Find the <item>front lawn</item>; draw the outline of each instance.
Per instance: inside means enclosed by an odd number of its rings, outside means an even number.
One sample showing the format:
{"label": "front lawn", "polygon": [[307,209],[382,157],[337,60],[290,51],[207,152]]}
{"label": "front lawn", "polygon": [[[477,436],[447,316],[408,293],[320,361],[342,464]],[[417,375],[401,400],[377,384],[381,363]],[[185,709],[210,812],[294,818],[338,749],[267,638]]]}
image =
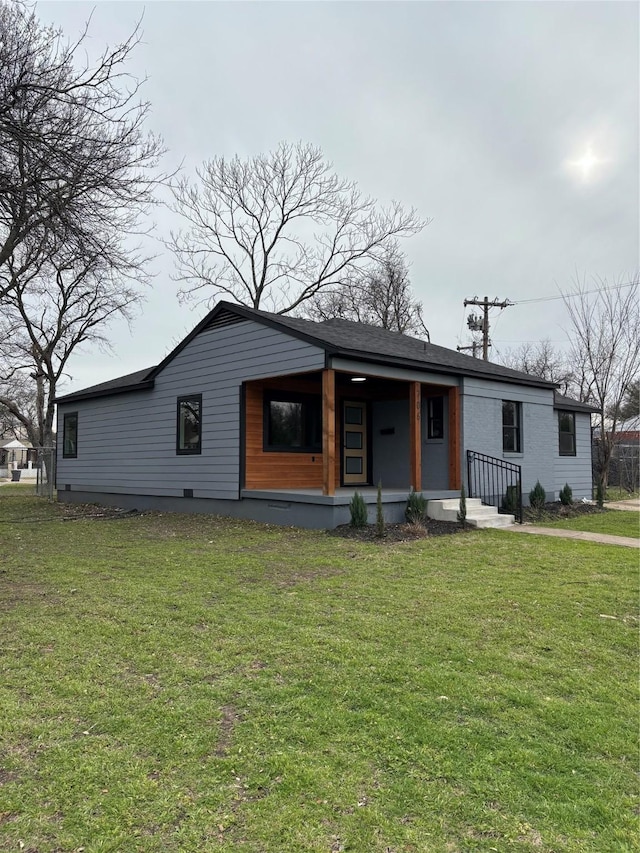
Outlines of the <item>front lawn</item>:
{"label": "front lawn", "polygon": [[583,515],[556,521],[543,520],[535,523],[540,526],[598,533],[635,538],[640,538],[640,517],[638,511],[616,510],[606,510],[600,513]]}
{"label": "front lawn", "polygon": [[614,853],[637,850],[637,554],[629,549],[490,531],[397,544],[361,543],[329,535],[212,518],[163,514],[74,518],[79,512],[4,487],[0,488],[0,850],[46,853],[79,851],[238,851],[242,853],[338,853],[456,853],[460,851]]}

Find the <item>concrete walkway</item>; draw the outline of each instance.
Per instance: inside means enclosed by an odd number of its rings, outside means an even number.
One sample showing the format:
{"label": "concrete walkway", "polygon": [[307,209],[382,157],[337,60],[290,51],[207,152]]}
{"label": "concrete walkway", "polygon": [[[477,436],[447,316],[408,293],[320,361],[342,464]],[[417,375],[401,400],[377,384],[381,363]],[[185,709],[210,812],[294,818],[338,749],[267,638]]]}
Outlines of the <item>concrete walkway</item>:
{"label": "concrete walkway", "polygon": [[608,501],[604,503],[604,508],[609,509],[632,511],[640,511],[640,498],[635,498],[622,501]]}
{"label": "concrete walkway", "polygon": [[[514,525],[505,529],[514,532],[573,539],[634,548],[640,548],[640,539],[588,532],[538,526],[527,524],[523,525]],[[608,509],[631,511],[640,511],[640,498],[634,498],[629,500],[605,502],[604,507]]]}
{"label": "concrete walkway", "polygon": [[640,548],[640,539],[588,532],[535,526],[531,525],[516,525],[504,529],[510,532],[541,535],[585,541],[590,541],[604,544],[624,546],[634,548]]}

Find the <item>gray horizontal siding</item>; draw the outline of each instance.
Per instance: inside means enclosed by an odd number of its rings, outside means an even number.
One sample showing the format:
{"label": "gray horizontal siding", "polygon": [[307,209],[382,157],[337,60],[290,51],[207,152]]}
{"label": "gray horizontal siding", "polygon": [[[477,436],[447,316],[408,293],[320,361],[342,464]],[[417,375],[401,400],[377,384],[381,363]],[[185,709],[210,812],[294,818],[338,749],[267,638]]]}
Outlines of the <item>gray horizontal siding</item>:
{"label": "gray horizontal siding", "polygon": [[586,414],[575,413],[576,437],[576,456],[560,456],[559,451],[557,411],[555,413],[556,439],[556,460],[555,467],[556,473],[555,490],[557,499],[560,491],[567,483],[572,489],[574,500],[579,500],[583,498],[592,499],[591,433],[590,416]]}
{"label": "gray horizontal siding", "polygon": [[[316,370],[325,366],[323,350],[250,320],[234,325],[206,330],[193,339],[158,376],[152,390],[59,405],[59,435],[62,440],[62,415],[68,411],[78,411],[78,459],[63,459],[60,439],[58,462],[58,485],[95,492],[181,496],[184,488],[193,489],[196,497],[236,499],[239,491],[240,422],[240,387],[243,381]],[[191,393],[202,394],[202,454],[183,457],[176,454],[176,398]]]}
{"label": "gray horizontal siding", "polygon": [[[558,456],[557,443],[557,427],[554,427],[553,394],[552,390],[492,381],[465,378],[463,384],[462,416],[463,422],[463,448],[513,462],[522,467],[522,484],[525,500],[538,479],[551,499],[556,485],[555,462]],[[522,454],[504,454],[502,444],[502,400],[522,402]],[[466,469],[466,455],[464,462]]]}

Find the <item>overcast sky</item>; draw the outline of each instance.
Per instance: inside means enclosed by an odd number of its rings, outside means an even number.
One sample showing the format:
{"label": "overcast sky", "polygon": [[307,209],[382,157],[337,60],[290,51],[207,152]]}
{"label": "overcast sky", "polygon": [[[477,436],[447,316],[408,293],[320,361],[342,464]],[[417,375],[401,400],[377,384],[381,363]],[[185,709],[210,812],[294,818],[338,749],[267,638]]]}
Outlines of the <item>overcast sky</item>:
{"label": "overcast sky", "polygon": [[[258,2],[51,2],[37,6],[42,20],[59,26],[73,38],[93,10],[90,49],[124,40],[143,14],[144,43],[137,48],[129,71],[148,80],[144,90],[153,107],[148,128],[162,135],[169,150],[167,168],[182,162],[187,175],[206,158],[255,155],[272,149],[283,140],[318,144],[339,173],[385,204],[394,198],[433,222],[420,234],[404,241],[414,292],[422,301],[432,342],[449,347],[468,343],[464,297],[485,296],[523,303],[491,314],[493,340],[498,349],[547,338],[560,344],[566,340],[566,315],[561,301],[526,302],[573,288],[576,277],[628,281],[640,267],[639,6],[636,2]],[[202,317],[205,309],[178,306],[172,256],[158,244],[155,283],[131,332],[124,324],[111,327],[114,354],[91,350],[71,360],[69,391],[157,363]],[[155,213],[158,237],[178,224],[167,210]]]}

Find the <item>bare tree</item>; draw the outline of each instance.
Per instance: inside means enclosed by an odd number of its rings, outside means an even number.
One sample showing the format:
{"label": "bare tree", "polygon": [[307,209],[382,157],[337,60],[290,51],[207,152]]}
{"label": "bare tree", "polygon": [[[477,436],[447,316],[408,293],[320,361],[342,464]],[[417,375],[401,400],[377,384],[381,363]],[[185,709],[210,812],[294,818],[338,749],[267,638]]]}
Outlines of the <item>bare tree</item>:
{"label": "bare tree", "polygon": [[197,168],[197,182],[183,178],[174,185],[175,210],[186,220],[185,229],[172,235],[168,245],[175,253],[178,271],[176,279],[184,283],[180,296],[210,302],[223,295],[254,308],[265,308],[286,314],[325,289],[343,283],[354,271],[380,259],[392,240],[419,232],[425,226],[413,209],[407,212],[395,201],[388,209],[379,208],[373,199],[363,196],[354,183],[337,176],[318,148],[310,145],[281,143],[275,151],[245,160],[216,157]]}
{"label": "bare tree", "polygon": [[560,392],[565,395],[570,395],[575,392],[575,373],[566,354],[562,351],[555,348],[548,338],[535,343],[527,342],[516,348],[508,348],[498,353],[498,361],[507,367],[556,383],[560,386]]}
{"label": "bare tree", "polygon": [[0,323],[0,404],[21,424],[33,446],[48,447],[53,445],[54,401],[58,385],[65,372],[70,357],[82,344],[91,343],[108,346],[104,329],[115,316],[128,318],[139,299],[139,291],[121,280],[98,251],[93,257],[76,256],[63,247],[53,255],[17,278],[10,257],[8,264],[15,283],[10,293],[5,295]]}
{"label": "bare tree", "polygon": [[430,339],[429,332],[423,320],[421,303],[413,297],[406,260],[396,244],[392,244],[385,252],[381,260],[374,266],[358,273],[348,282],[334,289],[323,291],[310,299],[303,306],[303,314],[310,319],[328,320],[333,318],[346,319],[381,327],[390,330]]}
{"label": "bare tree", "polygon": [[16,439],[24,432],[19,422],[6,407],[0,404],[0,439]]}
{"label": "bare tree", "polygon": [[598,409],[595,426],[598,434],[597,453],[598,477],[606,490],[611,459],[616,447],[621,408],[630,387],[640,372],[640,346],[638,276],[631,284],[616,282],[609,287],[604,279],[598,281],[598,289],[594,295],[586,294],[586,286],[581,285],[576,293],[563,295],[570,322],[571,360],[575,367],[580,399],[590,402]]}
{"label": "bare tree", "polygon": [[[92,66],[84,57],[86,29],[75,43],[66,43],[60,31],[42,25],[28,5],[0,1],[0,298],[18,284],[27,257],[44,258],[60,240],[91,257],[101,252],[106,263],[122,273],[142,264],[144,260],[131,242],[131,236],[139,232],[141,219],[153,201],[153,190],[160,177],[156,169],[163,150],[160,140],[144,131],[149,104],[138,100],[139,83],[125,73],[125,64],[140,37],[138,27],[125,42],[104,52]],[[10,273],[8,260],[14,259]]]}

